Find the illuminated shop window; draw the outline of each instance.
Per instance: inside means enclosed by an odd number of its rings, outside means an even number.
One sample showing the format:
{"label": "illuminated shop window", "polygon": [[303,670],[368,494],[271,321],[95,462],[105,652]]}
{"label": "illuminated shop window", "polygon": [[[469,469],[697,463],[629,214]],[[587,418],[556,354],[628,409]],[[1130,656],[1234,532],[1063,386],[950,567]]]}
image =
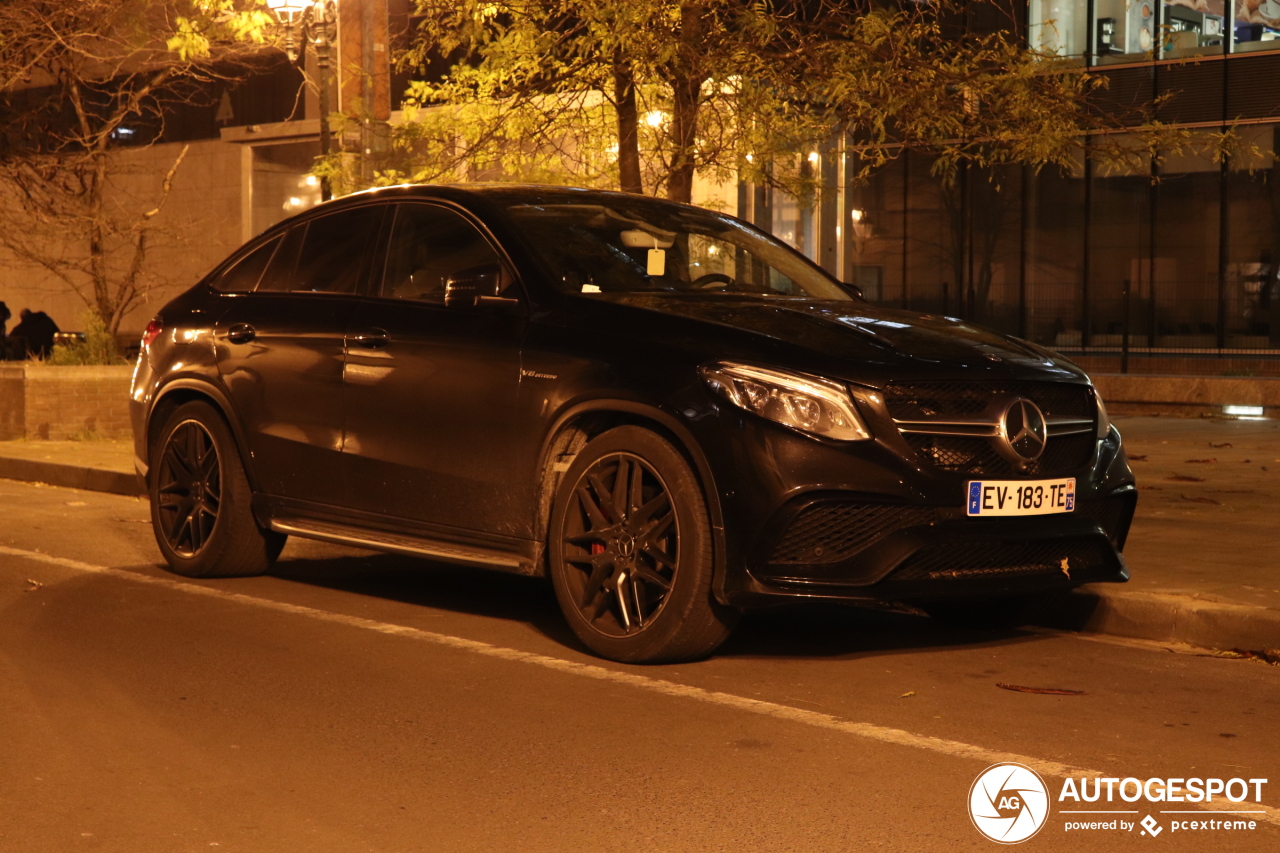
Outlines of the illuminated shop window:
{"label": "illuminated shop window", "polygon": [[1231,52],[1243,52],[1280,49],[1280,6],[1280,0],[1234,0],[1234,19],[1231,35],[1235,36]]}
{"label": "illuminated shop window", "polygon": [[1160,26],[1163,34],[1162,58],[1175,58],[1222,53],[1229,36],[1226,13],[1228,0],[1168,0],[1164,6],[1164,16]]}
{"label": "illuminated shop window", "polygon": [[1100,0],[1096,3],[1095,36],[1095,53],[1099,63],[1134,62],[1153,56],[1159,31],[1157,18],[1158,10],[1158,0]]}
{"label": "illuminated shop window", "polygon": [[1029,0],[1029,36],[1031,47],[1049,54],[1060,56],[1082,56],[1087,49],[1087,5],[1077,0]]}

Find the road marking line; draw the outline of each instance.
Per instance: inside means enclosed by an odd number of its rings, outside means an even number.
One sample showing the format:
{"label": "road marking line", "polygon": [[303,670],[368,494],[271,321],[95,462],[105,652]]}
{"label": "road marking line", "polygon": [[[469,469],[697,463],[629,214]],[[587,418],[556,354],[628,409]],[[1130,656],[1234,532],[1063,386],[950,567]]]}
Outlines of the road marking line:
{"label": "road marking line", "polygon": [[[607,668],[504,647],[465,638],[217,589],[165,578],[160,578],[27,550],[0,546],[0,555],[7,555],[90,573],[101,574],[193,594],[306,617],[390,635],[406,637],[472,653],[634,687],[656,693],[698,701],[791,722],[800,723],[895,745],[911,747],[991,764],[1014,762],[1034,767],[1043,774],[1058,777],[1108,777],[1101,771],[914,733],[875,724],[853,721],[822,713]],[[1262,810],[1260,820],[1280,826],[1280,809],[1245,801],[1235,805]]]}

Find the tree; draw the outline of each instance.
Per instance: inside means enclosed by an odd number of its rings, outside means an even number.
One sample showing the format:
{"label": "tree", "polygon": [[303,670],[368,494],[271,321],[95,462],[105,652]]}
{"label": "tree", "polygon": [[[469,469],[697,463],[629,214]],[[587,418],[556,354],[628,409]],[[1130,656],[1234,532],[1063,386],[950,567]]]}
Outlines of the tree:
{"label": "tree", "polygon": [[[407,93],[406,122],[392,129],[390,152],[375,163],[364,183],[449,179],[461,172],[612,186],[689,201],[695,174],[723,180],[736,174],[798,193],[812,192],[819,183],[803,155],[844,134],[858,149],[861,174],[867,174],[907,149],[929,153],[947,180],[964,164],[985,167],[1008,163],[1068,165],[1086,145],[1112,153],[1107,130],[1115,121],[1090,104],[1100,79],[1053,56],[1027,49],[1010,25],[992,32],[969,26],[971,4],[962,0],[893,4],[855,0],[417,0],[418,23],[402,62],[420,74]],[[328,167],[353,185],[352,153],[335,157]]]}
{"label": "tree", "polygon": [[155,217],[162,210],[187,149],[183,148],[162,177],[154,198],[131,204],[113,193],[114,150],[125,142],[146,144],[159,138],[169,109],[204,96],[211,82],[236,80],[250,73],[250,60],[263,51],[273,18],[256,0],[238,10],[231,0],[26,0],[0,5],[0,201],[7,213],[0,244],[18,259],[48,271],[83,299],[112,333],[147,290],[146,263]]}

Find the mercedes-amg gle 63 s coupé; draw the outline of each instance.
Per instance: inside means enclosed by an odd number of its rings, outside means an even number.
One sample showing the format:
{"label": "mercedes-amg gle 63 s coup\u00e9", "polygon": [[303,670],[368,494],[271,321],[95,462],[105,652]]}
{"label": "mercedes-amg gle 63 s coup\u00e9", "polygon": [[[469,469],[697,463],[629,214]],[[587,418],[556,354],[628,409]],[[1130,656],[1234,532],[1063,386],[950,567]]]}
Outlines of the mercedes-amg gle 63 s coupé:
{"label": "mercedes-amg gle 63 s coup\u00e9", "polygon": [[156,540],[172,571],[195,578],[266,573],[290,535],[548,578],[573,632],[597,655],[628,662],[672,661],[705,655],[726,639],[742,610],[792,599],[904,602],[945,618],[1015,616],[1030,601],[1085,583],[1128,579],[1121,555],[1137,496],[1122,444],[1086,374],[1050,350],[951,318],[876,307],[788,246],[742,220],[689,206],[612,192],[509,185],[388,187],[328,202],[268,229],[163,308],[147,328],[131,392],[137,461],[148,485]]}

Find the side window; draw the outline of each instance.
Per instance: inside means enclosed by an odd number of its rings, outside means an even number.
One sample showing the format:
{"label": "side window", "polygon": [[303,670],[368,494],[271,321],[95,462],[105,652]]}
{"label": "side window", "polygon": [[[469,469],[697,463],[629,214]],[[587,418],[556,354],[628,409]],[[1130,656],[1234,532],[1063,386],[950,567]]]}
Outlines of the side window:
{"label": "side window", "polygon": [[368,251],[383,211],[383,207],[363,207],[318,217],[292,229],[264,276],[259,290],[353,293],[358,290]]}
{"label": "side window", "polygon": [[293,289],[297,262],[302,244],[307,232],[307,224],[304,223],[291,228],[280,241],[279,248],[272,257],[258,284],[257,291],[288,291]]}
{"label": "side window", "polygon": [[[384,297],[443,302],[445,282],[451,276],[475,267],[494,265],[503,268],[500,257],[477,228],[459,214],[449,209],[432,205],[405,203],[396,206],[382,291]],[[504,268],[500,290],[512,281]]]}
{"label": "side window", "polygon": [[280,242],[278,237],[261,245],[244,256],[217,278],[210,286],[219,291],[232,293],[249,292],[254,290]]}

